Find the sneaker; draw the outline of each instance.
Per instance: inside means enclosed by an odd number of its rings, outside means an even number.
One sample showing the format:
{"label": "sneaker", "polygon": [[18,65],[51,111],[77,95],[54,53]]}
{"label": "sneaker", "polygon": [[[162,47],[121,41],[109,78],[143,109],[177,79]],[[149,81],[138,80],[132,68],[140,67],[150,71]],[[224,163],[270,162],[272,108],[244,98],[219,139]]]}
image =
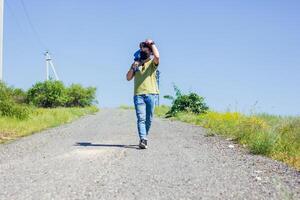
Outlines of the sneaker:
{"label": "sneaker", "polygon": [[147,140],[144,139],[140,140],[140,141],[139,145],[140,149],[147,149]]}

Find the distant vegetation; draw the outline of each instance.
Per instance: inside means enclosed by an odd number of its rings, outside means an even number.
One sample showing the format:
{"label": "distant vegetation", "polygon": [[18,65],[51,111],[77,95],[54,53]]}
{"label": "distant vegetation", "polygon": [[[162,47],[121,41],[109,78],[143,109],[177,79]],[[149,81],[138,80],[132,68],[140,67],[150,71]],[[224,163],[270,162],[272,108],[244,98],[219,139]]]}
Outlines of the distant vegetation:
{"label": "distant vegetation", "polygon": [[[219,134],[239,143],[248,148],[252,154],[260,154],[268,156],[274,159],[282,161],[300,170],[300,117],[284,117],[265,114],[246,115],[238,112],[227,112],[221,113],[206,109],[207,107],[202,98],[184,98],[182,101],[182,96],[187,97],[191,95],[182,95],[181,91],[176,86],[175,89],[176,94],[181,94],[176,96],[171,107],[163,106],[157,107],[155,110],[155,114],[162,117],[171,117],[178,120],[202,126],[208,129],[208,136],[212,136],[215,134]],[[201,111],[202,112],[194,112],[194,108],[197,104]],[[174,105],[179,102],[181,106]],[[182,105],[186,106],[184,109]],[[197,102],[193,102],[194,99]]]}
{"label": "distant vegetation", "polygon": [[7,86],[4,83],[0,82],[0,116],[13,117],[20,119],[23,119],[28,118],[29,114],[31,110],[30,108],[25,106],[24,104],[24,100],[26,95],[23,91],[19,89],[15,89]]}
{"label": "distant vegetation", "polygon": [[95,99],[96,95],[96,87],[89,87],[85,88],[78,84],[73,84],[69,87],[65,87],[61,81],[46,81],[37,83],[30,88],[27,93],[26,98],[26,103],[39,107],[49,108],[60,107],[83,107],[90,106],[94,103],[96,103]]}
{"label": "distant vegetation", "polygon": [[118,107],[121,109],[130,110],[135,109],[133,108],[135,107],[126,105],[122,105]]}
{"label": "distant vegetation", "polygon": [[164,98],[171,100],[172,100],[172,105],[170,109],[167,113],[167,117],[172,117],[176,115],[177,113],[182,112],[188,112],[196,114],[206,113],[209,108],[204,101],[204,98],[195,93],[183,94],[182,93],[178,87],[174,85],[175,95],[175,97],[168,95],[164,96]]}
{"label": "distant vegetation", "polygon": [[17,88],[10,87],[0,81],[0,143],[6,141],[38,131],[50,127],[56,126],[60,124],[68,122],[78,117],[88,113],[92,113],[97,111],[97,108],[93,105],[98,102],[95,100],[96,96],[96,88],[90,87],[85,88],[78,84],[73,84],[69,87],[67,87],[60,81],[54,81],[50,81],[40,82],[35,84],[27,91]]}

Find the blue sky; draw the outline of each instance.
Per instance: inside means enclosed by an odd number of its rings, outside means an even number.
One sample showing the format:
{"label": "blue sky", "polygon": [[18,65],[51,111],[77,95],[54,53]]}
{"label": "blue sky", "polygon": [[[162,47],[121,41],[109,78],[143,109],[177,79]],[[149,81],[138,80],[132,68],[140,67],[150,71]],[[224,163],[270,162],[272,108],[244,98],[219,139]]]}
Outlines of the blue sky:
{"label": "blue sky", "polygon": [[[98,99],[101,107],[116,107],[122,104],[132,105],[133,83],[125,81],[125,75],[133,59],[133,54],[138,47],[139,42],[147,38],[153,38],[156,42],[161,54],[161,95],[173,94],[172,82],[185,92],[194,91],[205,97],[209,106],[215,110],[222,111],[229,109],[235,111],[247,112],[251,111],[285,115],[300,115],[300,1],[290,1],[269,0],[261,1],[222,1],[201,1],[197,0],[175,1],[164,0],[140,1],[58,0],[45,1],[33,0],[23,0],[29,13],[32,22],[43,44],[41,44],[29,25],[20,0],[6,0],[5,8],[4,41],[4,80],[10,85],[27,89],[34,83],[45,79],[45,64],[43,53],[44,49],[49,49],[52,54],[58,75],[66,84],[75,83],[80,83],[86,86],[96,86],[98,90]],[[161,103],[169,103],[168,99]]]}

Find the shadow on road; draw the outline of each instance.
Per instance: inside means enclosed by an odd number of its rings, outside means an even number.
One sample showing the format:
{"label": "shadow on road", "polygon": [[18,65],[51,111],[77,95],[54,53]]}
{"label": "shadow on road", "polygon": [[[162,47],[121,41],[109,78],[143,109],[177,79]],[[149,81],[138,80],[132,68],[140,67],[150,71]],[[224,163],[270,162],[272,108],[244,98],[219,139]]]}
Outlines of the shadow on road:
{"label": "shadow on road", "polygon": [[83,147],[90,146],[106,147],[115,147],[124,148],[139,149],[139,146],[137,145],[130,145],[114,144],[95,144],[88,142],[78,142],[73,146],[85,146]]}

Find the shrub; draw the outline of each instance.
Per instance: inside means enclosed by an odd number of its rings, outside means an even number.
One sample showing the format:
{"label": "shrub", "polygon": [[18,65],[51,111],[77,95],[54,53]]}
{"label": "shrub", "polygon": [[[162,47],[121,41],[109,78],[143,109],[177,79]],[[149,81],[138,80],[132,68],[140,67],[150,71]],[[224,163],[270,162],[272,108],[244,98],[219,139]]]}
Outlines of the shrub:
{"label": "shrub", "polygon": [[23,90],[19,88],[16,88],[12,90],[12,95],[14,102],[15,102],[19,104],[24,104],[26,103],[26,99],[27,93]]}
{"label": "shrub", "polygon": [[175,97],[168,95],[164,96],[164,98],[169,99],[173,101],[172,104],[170,111],[167,114],[168,117],[175,116],[177,113],[182,112],[189,112],[197,114],[206,113],[209,108],[204,101],[204,98],[195,93],[183,94],[181,92],[178,87],[177,88],[174,84],[175,96]]}
{"label": "shrub", "polygon": [[30,88],[27,93],[27,102],[38,107],[52,108],[61,106],[65,106],[65,105],[67,101],[67,91],[64,85],[61,81],[57,81],[49,80],[50,81],[41,82],[37,83]]}
{"label": "shrub", "polygon": [[27,103],[34,105],[38,107],[52,108],[57,107],[83,107],[90,106],[94,103],[96,103],[96,87],[89,87],[85,88],[78,84],[73,84],[69,87],[65,87],[61,81],[55,81],[51,80],[49,81],[41,82],[37,83],[28,90],[27,95]]}
{"label": "shrub", "polygon": [[30,111],[30,109],[23,106],[17,104],[15,101],[14,97],[16,97],[14,91],[18,91],[8,86],[5,83],[1,82],[0,83],[0,114],[1,116],[14,117],[19,119],[23,119],[28,118]]}
{"label": "shrub", "polygon": [[30,112],[31,112],[29,107],[23,106],[17,104],[12,101],[1,101],[0,99],[0,115],[3,116],[10,117],[14,117],[20,119],[27,119],[29,116]]}
{"label": "shrub", "polygon": [[2,101],[6,101],[10,99],[11,99],[12,93],[12,89],[8,87],[5,83],[0,81],[0,100]]}
{"label": "shrub", "polygon": [[2,100],[6,99],[7,101],[8,99],[12,100],[17,103],[25,103],[26,97],[26,92],[21,89],[17,88],[10,87],[5,84],[5,83],[0,81],[0,99]]}
{"label": "shrub", "polygon": [[68,99],[66,105],[69,107],[83,107],[92,105],[95,101],[96,92],[96,88],[94,87],[89,87],[85,88],[83,87],[79,84],[72,84],[67,90],[67,95]]}

